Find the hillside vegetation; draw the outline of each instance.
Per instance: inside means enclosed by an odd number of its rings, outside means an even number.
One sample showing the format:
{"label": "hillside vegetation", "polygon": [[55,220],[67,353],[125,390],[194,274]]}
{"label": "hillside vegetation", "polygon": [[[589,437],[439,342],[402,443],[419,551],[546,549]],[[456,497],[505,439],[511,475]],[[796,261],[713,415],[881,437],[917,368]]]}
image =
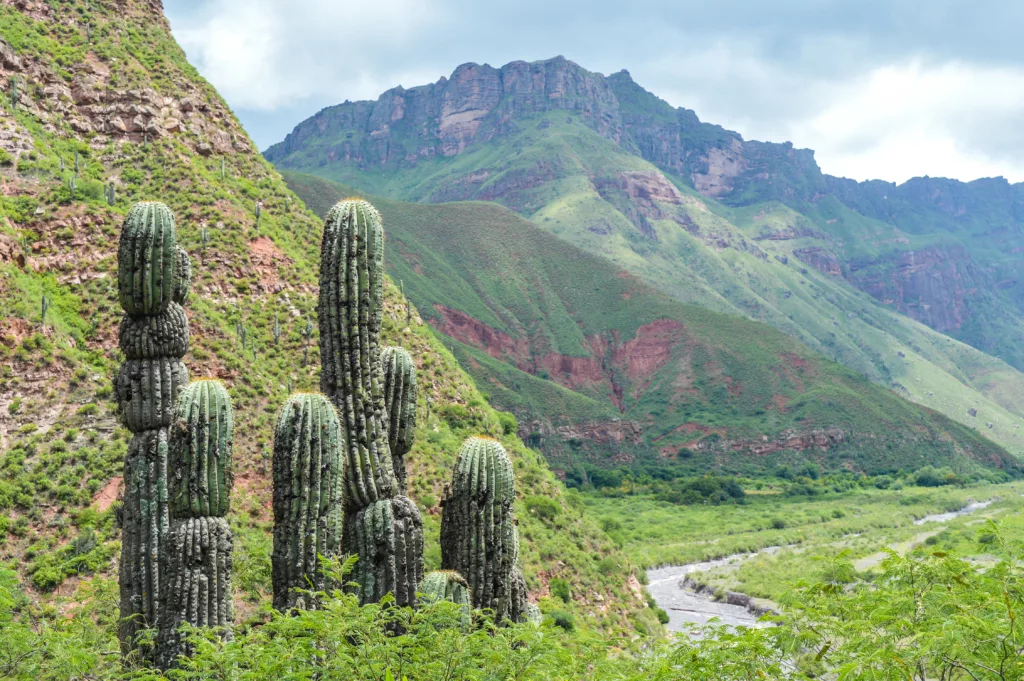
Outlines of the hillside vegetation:
{"label": "hillside vegetation", "polygon": [[[605,79],[562,58],[528,64],[516,61],[499,70],[473,64],[461,66],[451,80],[417,88],[390,90],[376,102],[354,102],[323,110],[265,153],[278,167],[322,176],[376,195],[414,202],[485,200],[503,204],[559,238],[603,258],[677,300],[768,323],[810,347],[914,401],[930,407],[1006,446],[1013,454],[1024,454],[1024,374],[976,348],[989,348],[975,334],[960,342],[900,313],[911,308],[895,303],[894,289],[912,298],[914,287],[895,281],[880,287],[864,283],[872,272],[893,267],[894,253],[925,247],[928,239],[919,215],[915,234],[856,211],[809,180],[818,171],[811,153],[784,145],[745,142],[736,134],[702,122],[685,109],[675,110],[619,73]],[[947,299],[968,310],[964,290],[1015,291],[1014,279],[1000,274],[1002,284],[949,281],[941,276],[942,253],[899,264],[900,275],[936,286],[914,303],[914,310],[939,312]],[[978,304],[983,313],[962,322],[965,330],[1020,316]],[[1005,253],[1014,253],[1011,236],[1017,229],[999,231]],[[457,109],[472,122],[455,126],[451,112]],[[961,271],[981,272],[989,266],[980,260]],[[932,324],[941,331],[958,335],[955,328]],[[443,109],[445,96],[459,103]]]}
{"label": "hillside vegetation", "polygon": [[[192,344],[185,362],[193,377],[215,376],[228,385],[236,414],[236,482],[229,519],[235,536],[236,609],[242,623],[267,602],[270,588],[270,448],[274,416],[290,391],[315,389],[320,382],[315,312],[321,223],[260,156],[218,94],[197,75],[171,37],[158,3],[130,0],[98,2],[0,4],[0,81],[6,94],[0,103],[0,189],[0,558],[14,566],[23,589],[57,613],[93,591],[108,589],[117,572],[120,476],[129,433],[119,425],[111,382],[122,357],[117,347],[116,251],[119,228],[129,207],[138,200],[162,200],[175,212],[179,242],[192,254],[195,273],[189,312]],[[425,518],[428,570],[439,567],[438,504],[458,447],[465,436],[487,433],[500,439],[512,456],[522,498],[549,499],[549,512],[541,516],[521,510],[522,559],[533,599],[586,627],[623,630],[637,623],[656,631],[658,624],[644,602],[633,568],[550,471],[541,456],[518,440],[513,416],[495,410],[392,285],[387,287],[383,341],[407,347],[418,361],[421,415],[415,448],[409,453],[410,492]],[[551,605],[547,586],[553,577],[571,582],[575,599]]]}
{"label": "hillside vegetation", "polygon": [[[374,198],[389,230],[388,271],[495,403],[517,414],[521,437],[534,439],[553,463],[567,471],[584,461],[606,466],[630,463],[672,467],[678,472],[767,472],[779,466],[821,462],[827,469],[847,468],[873,474],[942,464],[975,471],[975,461],[1016,472],[1017,464],[986,439],[936,413],[913,404],[816,353],[770,326],[680,303],[610,264],[552,236],[498,204],[479,202],[422,205]],[[324,211],[353,190],[316,177],[286,173],[286,180],[314,211]]]}

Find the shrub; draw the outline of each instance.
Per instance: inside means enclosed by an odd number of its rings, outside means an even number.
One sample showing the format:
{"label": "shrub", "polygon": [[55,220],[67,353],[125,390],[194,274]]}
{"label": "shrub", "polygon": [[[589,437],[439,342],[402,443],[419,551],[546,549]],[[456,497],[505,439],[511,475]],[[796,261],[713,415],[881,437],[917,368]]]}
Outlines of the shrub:
{"label": "shrub", "polygon": [[569,583],[565,579],[557,578],[550,579],[549,588],[551,594],[566,603],[571,602],[571,591]]}
{"label": "shrub", "polygon": [[542,496],[531,496],[526,498],[525,503],[527,512],[545,522],[549,522],[558,516],[561,512],[561,508],[559,504],[551,498]]}
{"label": "shrub", "polygon": [[562,611],[554,611],[548,614],[554,625],[563,629],[568,632],[574,631],[575,627],[574,618],[572,614]]}

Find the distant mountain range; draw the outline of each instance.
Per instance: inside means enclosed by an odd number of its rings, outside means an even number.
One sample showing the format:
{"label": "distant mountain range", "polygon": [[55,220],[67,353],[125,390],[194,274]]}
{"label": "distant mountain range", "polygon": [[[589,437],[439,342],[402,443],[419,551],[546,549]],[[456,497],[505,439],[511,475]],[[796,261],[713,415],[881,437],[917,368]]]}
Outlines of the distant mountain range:
{"label": "distant mountain range", "polygon": [[606,260],[676,300],[770,324],[868,378],[975,429],[1018,454],[1024,453],[1024,387],[1021,313],[1024,297],[1019,280],[1023,188],[1001,180],[957,181],[920,179],[897,186],[878,182],[858,183],[821,174],[811,152],[785,144],[744,141],[740,135],[700,121],[692,110],[674,108],[637,85],[625,71],[605,77],[561,57],[536,63],[514,62],[499,69],[467,63],[430,86],[391,89],[374,102],[348,102],[322,110],[264,153],[279,168],[315,174],[378,196],[421,203],[480,200],[500,203],[558,238]]}

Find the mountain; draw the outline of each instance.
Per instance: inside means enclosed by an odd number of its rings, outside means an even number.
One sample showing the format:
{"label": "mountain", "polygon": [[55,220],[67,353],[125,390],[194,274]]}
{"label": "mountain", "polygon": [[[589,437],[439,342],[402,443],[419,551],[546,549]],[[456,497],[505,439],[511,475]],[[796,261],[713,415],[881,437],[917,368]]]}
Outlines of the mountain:
{"label": "mountain", "polygon": [[[500,406],[516,413],[522,438],[538,446],[560,470],[573,470],[582,460],[597,465],[671,466],[678,471],[762,474],[782,465],[799,466],[815,460],[831,471],[842,468],[876,474],[933,464],[973,470],[978,463],[1016,472],[1018,462],[985,438],[939,414],[908,401],[813,351],[768,325],[678,302],[611,264],[553,236],[496,203],[468,202],[422,205],[370,197],[382,212],[388,234],[387,269],[473,378]],[[314,176],[284,173],[289,186],[315,211],[322,212],[354,190]]]}
{"label": "mountain", "polygon": [[[120,479],[129,433],[119,425],[111,383],[122,358],[118,346],[119,307],[115,284],[118,235],[126,213],[136,200],[163,200],[176,213],[179,241],[192,255],[195,273],[190,307],[191,352],[184,360],[193,376],[216,376],[228,386],[235,406],[235,486],[229,518],[235,535],[234,572],[237,612],[251,615],[270,593],[271,486],[268,461],[275,415],[291,390],[315,390],[320,380],[315,318],[321,223],[288,189],[277,172],[259,154],[224,101],[194,70],[172,37],[158,0],[94,0],[88,4],[22,1],[0,3],[0,81],[4,94],[0,106],[0,525],[0,559],[16,568],[30,593],[59,608],[80,598],[78,587],[103,594],[117,571]],[[411,495],[424,512],[428,567],[439,567],[439,500],[462,438],[486,432],[501,439],[512,455],[523,501],[545,497],[543,518],[520,503],[521,552],[532,596],[548,608],[548,581],[559,576],[572,583],[573,603],[557,605],[590,625],[622,631],[639,622],[658,628],[631,565],[554,476],[540,455],[516,438],[514,418],[494,409],[394,286],[387,286],[384,341],[406,346],[418,362],[421,418],[410,460]],[[313,321],[313,338],[303,337],[308,321]],[[257,200],[263,205],[259,222],[254,215]]]}
{"label": "mountain", "polygon": [[[931,223],[924,208],[893,213],[904,226],[884,221],[854,200],[868,190],[826,177],[819,171],[811,152],[787,145],[745,141],[739,135],[700,121],[692,111],[674,108],[636,85],[625,71],[605,78],[561,57],[536,63],[514,62],[499,69],[468,63],[430,86],[391,89],[374,102],[350,102],[322,110],[264,153],[279,168],[315,174],[379,196],[424,203],[477,200],[498,202],[563,240],[603,258],[677,300],[765,322],[886,387],[978,430],[1019,455],[1024,453],[1024,376],[1010,364],[977,349],[986,346],[1015,363],[1016,314],[1003,299],[1014,291],[1012,271],[1015,228],[1006,225],[998,238],[976,238],[954,219]],[[982,208],[954,208],[950,214],[973,215],[971,224],[997,220],[1014,205],[1005,201]],[[960,342],[922,322],[971,342]]]}

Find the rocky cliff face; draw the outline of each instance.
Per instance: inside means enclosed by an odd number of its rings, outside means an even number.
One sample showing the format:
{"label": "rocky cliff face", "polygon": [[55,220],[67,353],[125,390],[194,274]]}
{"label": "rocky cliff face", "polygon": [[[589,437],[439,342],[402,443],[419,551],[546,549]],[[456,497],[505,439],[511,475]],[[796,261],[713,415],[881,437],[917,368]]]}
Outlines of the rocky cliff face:
{"label": "rocky cliff face", "polygon": [[302,149],[311,138],[337,138],[323,151],[325,163],[343,162],[361,167],[414,165],[421,159],[459,154],[474,142],[486,141],[511,126],[517,115],[562,110],[578,113],[586,124],[611,140],[621,139],[621,123],[616,99],[602,75],[589,72],[561,56],[541,62],[512,62],[500,68],[470,63],[459,66],[448,79],[442,78],[434,84],[406,89],[400,87],[387,91],[375,102],[348,103],[325,109],[301,124],[281,143],[266,150],[265,157],[286,167],[288,156]]}

